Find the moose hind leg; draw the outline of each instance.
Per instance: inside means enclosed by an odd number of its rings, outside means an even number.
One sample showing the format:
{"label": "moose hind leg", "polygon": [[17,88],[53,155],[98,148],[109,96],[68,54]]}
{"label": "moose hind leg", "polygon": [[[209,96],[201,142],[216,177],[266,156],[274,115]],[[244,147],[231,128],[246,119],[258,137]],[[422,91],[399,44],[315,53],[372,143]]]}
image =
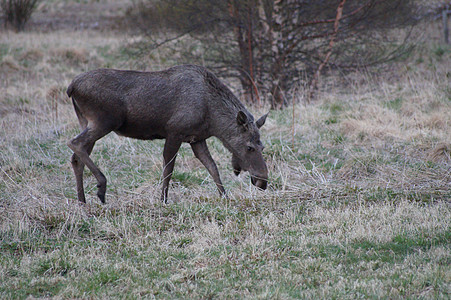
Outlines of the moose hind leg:
{"label": "moose hind leg", "polygon": [[[73,150],[75,156],[79,159],[76,163],[72,163],[77,181],[77,192],[80,201],[84,202],[83,180],[82,179],[83,165],[86,165],[91,170],[97,181],[98,192],[97,194],[102,203],[105,203],[106,183],[107,183],[106,178],[100,170],[94,163],[89,156],[96,141],[108,133],[110,131],[95,129],[87,127],[85,130],[72,140],[68,142],[68,146]],[[83,193],[82,199],[80,197],[80,193]]]}
{"label": "moose hind leg", "polygon": [[169,184],[172,174],[174,167],[176,156],[182,142],[178,140],[174,140],[170,138],[167,138],[164,147],[163,157],[164,157],[163,183],[161,198],[161,202],[167,203],[168,195],[168,190]]}
{"label": "moose hind leg", "polygon": [[84,164],[76,154],[74,153],[71,158],[71,161],[72,167],[74,171],[76,179],[77,193],[78,200],[84,203],[86,203],[83,184],[83,176]]}
{"label": "moose hind leg", "polygon": [[[78,200],[84,203],[86,203],[85,192],[84,194],[83,178],[83,174],[85,165],[75,153],[74,153],[71,158],[71,164],[76,178],[77,194]],[[92,151],[94,145],[93,143],[87,148],[88,155],[90,155]]]}

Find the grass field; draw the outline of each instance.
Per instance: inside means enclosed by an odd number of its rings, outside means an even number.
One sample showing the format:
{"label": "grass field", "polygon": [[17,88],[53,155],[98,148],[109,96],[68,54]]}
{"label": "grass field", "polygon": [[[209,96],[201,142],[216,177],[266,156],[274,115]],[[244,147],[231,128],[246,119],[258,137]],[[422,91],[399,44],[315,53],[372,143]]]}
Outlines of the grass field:
{"label": "grass field", "polygon": [[[324,79],[317,101],[305,106],[300,93],[298,105],[282,111],[272,111],[261,132],[270,176],[269,189],[263,192],[253,188],[247,174],[233,176],[230,153],[213,137],[208,143],[230,197],[221,199],[210,176],[185,144],[178,155],[167,206],[159,202],[163,141],[136,141],[110,134],[97,143],[92,156],[108,179],[107,204],[102,206],[96,196],[96,183],[89,171],[85,171],[86,206],[76,202],[75,181],[69,161],[71,152],[65,143],[79,132],[77,119],[64,90],[76,74],[99,67],[160,69],[172,63],[164,54],[137,59],[131,56],[123,34],[114,31],[94,29],[70,30],[64,28],[42,32],[0,31],[0,298],[252,298],[348,298],[428,298],[449,299],[451,291],[451,168],[451,48],[429,41],[419,45],[407,62],[399,63],[380,75],[361,72],[342,78]],[[259,117],[267,108],[250,107],[251,111]]]}

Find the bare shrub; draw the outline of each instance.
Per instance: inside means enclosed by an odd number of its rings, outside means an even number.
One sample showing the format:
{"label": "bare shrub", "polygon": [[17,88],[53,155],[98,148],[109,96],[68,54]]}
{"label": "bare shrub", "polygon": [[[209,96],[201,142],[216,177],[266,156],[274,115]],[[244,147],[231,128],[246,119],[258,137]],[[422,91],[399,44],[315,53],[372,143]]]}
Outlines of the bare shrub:
{"label": "bare shrub", "polygon": [[56,49],[51,51],[53,55],[53,56],[52,60],[59,63],[65,63],[69,65],[75,65],[86,64],[89,60],[89,54],[87,50],[83,48],[59,48],[61,49]]}
{"label": "bare shrub", "polygon": [[441,160],[445,162],[450,162],[451,160],[451,144],[449,144],[442,142],[444,143],[439,143],[435,148],[429,151],[429,159],[435,162],[440,162]]}
{"label": "bare shrub", "polygon": [[[163,45],[176,49],[181,58],[175,58],[178,63],[194,62],[207,66],[221,76],[238,79],[241,84],[245,101],[258,104],[266,98],[273,109],[281,109],[288,104],[291,93],[300,85],[310,85],[309,99],[318,84],[320,73],[335,71],[342,74],[387,63],[405,57],[414,47],[410,42],[412,26],[418,23],[417,4],[414,0],[405,1],[397,0],[339,1],[335,0],[313,1],[298,0],[286,1],[252,0],[208,1],[172,0],[160,1],[140,0],[128,13],[127,18],[146,35],[148,49],[153,50]],[[196,47],[179,47],[176,41],[185,41],[192,40]],[[145,50],[145,41],[136,45]]]}
{"label": "bare shrub", "polygon": [[21,55],[20,59],[23,60],[38,62],[42,60],[44,56],[44,54],[42,50],[38,49],[32,49],[28,50],[24,53]]}
{"label": "bare shrub", "polygon": [[18,71],[21,70],[21,67],[16,60],[12,56],[8,55],[5,55],[0,62],[0,72]]}
{"label": "bare shrub", "polygon": [[38,0],[1,0],[0,5],[2,12],[5,24],[9,24],[13,26],[16,31],[21,31],[25,28],[25,24],[27,23],[37,6]]}

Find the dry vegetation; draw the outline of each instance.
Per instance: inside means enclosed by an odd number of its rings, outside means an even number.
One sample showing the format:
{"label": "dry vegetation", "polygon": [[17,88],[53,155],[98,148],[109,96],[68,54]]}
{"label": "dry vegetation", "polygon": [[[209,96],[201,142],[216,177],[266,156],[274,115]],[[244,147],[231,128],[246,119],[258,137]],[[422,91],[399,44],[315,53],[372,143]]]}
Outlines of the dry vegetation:
{"label": "dry vegetation", "polygon": [[[43,33],[30,31],[21,33],[0,31],[0,298],[54,297],[65,298],[147,297],[168,298],[448,298],[451,292],[450,217],[451,89],[450,85],[451,49],[429,41],[419,45],[412,57],[380,76],[369,73],[357,73],[350,76],[337,88],[338,77],[324,80],[318,101],[308,106],[302,105],[302,92],[294,110],[272,111],[262,132],[271,183],[268,192],[257,191],[246,176],[234,177],[230,163],[231,156],[214,138],[209,143],[231,199],[219,199],[214,183],[186,145],[180,152],[170,192],[171,203],[164,205],[158,202],[162,164],[162,142],[130,140],[111,134],[97,143],[92,156],[109,180],[106,205],[102,206],[96,197],[95,179],[86,171],[87,206],[76,203],[75,181],[69,161],[71,153],[65,142],[78,133],[78,125],[71,105],[64,92],[71,79],[80,72],[99,67],[134,68],[147,64],[147,69],[157,69],[172,64],[163,50],[144,61],[130,57],[123,34],[95,29],[72,31],[64,28]],[[250,108],[259,116],[267,108]]]}

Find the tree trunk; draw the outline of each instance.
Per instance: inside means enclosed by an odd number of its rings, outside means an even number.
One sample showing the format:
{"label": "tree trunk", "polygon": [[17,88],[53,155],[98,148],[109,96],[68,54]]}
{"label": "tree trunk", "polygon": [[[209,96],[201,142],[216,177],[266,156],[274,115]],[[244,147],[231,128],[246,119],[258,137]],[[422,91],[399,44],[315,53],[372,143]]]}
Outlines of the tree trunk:
{"label": "tree trunk", "polygon": [[254,99],[253,86],[252,82],[249,80],[248,75],[243,72],[240,72],[240,81],[242,88],[242,100],[248,103],[254,103]]}
{"label": "tree trunk", "polygon": [[314,95],[314,91],[316,90],[319,79],[321,72],[324,67],[328,62],[332,53],[333,48],[339,28],[339,23],[342,16],[344,5],[346,1],[347,0],[341,0],[337,8],[337,12],[336,17],[334,23],[334,29],[332,34],[330,38],[328,50],[324,59],[318,68],[314,75],[310,85],[309,93],[307,99],[308,104],[312,99]]}
{"label": "tree trunk", "polygon": [[283,94],[282,88],[280,87],[279,80],[276,80],[272,82],[271,93],[272,97],[271,102],[271,109],[276,110],[281,110],[286,104],[285,98]]}
{"label": "tree trunk", "polygon": [[449,44],[449,36],[448,23],[448,19],[449,7],[450,6],[446,5],[443,10],[442,13],[443,32],[444,40],[445,44]]}
{"label": "tree trunk", "polygon": [[[260,102],[260,100],[255,82],[254,71],[253,46],[253,27],[252,22],[253,8],[250,1],[244,3],[246,7],[242,7],[243,3],[235,0],[230,0],[228,3],[230,17],[234,20],[234,31],[239,50],[240,58],[240,64],[239,68],[240,80],[242,86],[244,102],[253,103]],[[244,20],[240,11],[247,16]]]}
{"label": "tree trunk", "polygon": [[271,56],[270,80],[271,80],[270,90],[271,96],[271,109],[282,109],[286,104],[283,87],[282,69],[283,67],[280,59],[281,53],[280,47],[283,42],[282,35],[282,23],[283,21],[282,0],[276,0],[272,2],[265,2],[264,0],[260,0],[258,4],[258,11],[259,17],[263,31],[269,43]]}

